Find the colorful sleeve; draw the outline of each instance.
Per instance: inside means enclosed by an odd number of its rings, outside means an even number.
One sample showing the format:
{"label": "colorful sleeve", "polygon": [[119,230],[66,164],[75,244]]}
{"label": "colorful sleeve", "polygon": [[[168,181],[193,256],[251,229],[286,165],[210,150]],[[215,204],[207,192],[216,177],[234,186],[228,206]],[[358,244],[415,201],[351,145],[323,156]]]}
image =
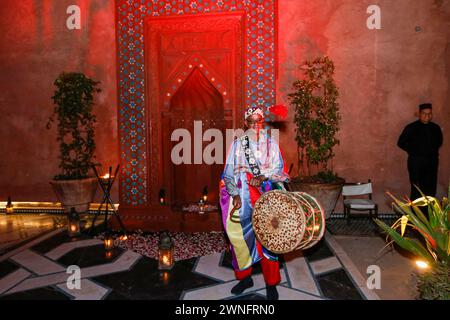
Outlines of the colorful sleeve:
{"label": "colorful sleeve", "polygon": [[223,176],[225,184],[226,189],[229,195],[233,197],[234,196],[239,194],[239,191],[236,185],[235,174],[234,175],[235,163],[235,157],[237,145],[237,140],[235,140],[233,144],[228,153],[226,162]]}

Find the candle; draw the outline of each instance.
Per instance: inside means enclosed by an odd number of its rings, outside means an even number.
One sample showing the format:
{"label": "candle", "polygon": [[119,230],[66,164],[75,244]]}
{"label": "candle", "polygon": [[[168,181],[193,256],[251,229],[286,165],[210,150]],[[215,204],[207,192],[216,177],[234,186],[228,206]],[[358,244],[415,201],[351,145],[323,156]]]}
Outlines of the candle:
{"label": "candle", "polygon": [[204,214],[205,210],[205,207],[203,199],[200,199],[199,204],[199,214]]}
{"label": "candle", "polygon": [[165,203],[165,189],[160,189],[159,194],[159,200],[161,205],[164,205]]}
{"label": "candle", "polygon": [[112,237],[110,236],[106,236],[104,240],[104,244],[105,248],[107,251],[112,250],[114,246],[114,242]]}
{"label": "candle", "polygon": [[13,213],[14,209],[13,210],[13,205],[11,200],[11,196],[9,196],[8,199],[7,204],[5,210],[6,208],[6,214],[10,214]]}
{"label": "candle", "polygon": [[208,195],[207,186],[205,186],[203,190],[203,199],[205,203],[207,200]]}

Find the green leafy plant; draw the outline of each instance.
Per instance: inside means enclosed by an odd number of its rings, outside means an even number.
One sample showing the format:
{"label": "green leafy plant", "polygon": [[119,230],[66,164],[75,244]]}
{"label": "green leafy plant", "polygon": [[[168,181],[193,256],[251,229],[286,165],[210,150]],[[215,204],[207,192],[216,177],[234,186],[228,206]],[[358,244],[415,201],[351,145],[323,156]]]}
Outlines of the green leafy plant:
{"label": "green leafy plant", "polygon": [[[450,207],[448,198],[444,198],[441,203],[434,197],[426,196],[422,193],[422,197],[413,201],[402,201],[388,193],[394,201],[393,204],[394,209],[403,215],[390,227],[380,220],[375,218],[375,221],[387,234],[390,239],[402,248],[417,256],[431,267],[429,271],[423,273],[418,276],[418,286],[421,293],[421,297],[425,299],[435,299],[445,297],[450,298]],[[405,236],[405,231],[409,227],[417,231],[421,235],[423,242],[413,237]],[[422,212],[421,208],[427,209],[428,217]],[[442,282],[442,278],[447,280]]]}
{"label": "green leafy plant", "polygon": [[94,139],[94,124],[96,121],[96,117],[93,113],[94,97],[94,93],[102,91],[97,87],[100,82],[95,81],[87,77],[82,73],[61,73],[54,83],[56,89],[52,98],[54,102],[55,106],[53,115],[49,119],[47,126],[49,130],[56,114],[58,120],[57,133],[57,141],[59,142],[60,158],[59,168],[63,171],[54,177],[55,180],[67,180],[87,178],[89,170],[95,163],[93,162],[96,145]]}
{"label": "green leafy plant", "polygon": [[312,171],[311,167],[314,166],[318,167],[316,178],[318,180],[329,182],[337,179],[337,177],[328,167],[329,162],[334,156],[333,147],[340,143],[336,136],[339,129],[340,119],[338,99],[338,89],[333,78],[335,69],[333,61],[328,57],[319,57],[312,61],[306,61],[300,67],[303,73],[303,79],[295,81],[293,85],[294,91],[288,95],[290,102],[295,108],[294,124],[296,125],[296,135],[299,175],[302,176],[311,176]]}

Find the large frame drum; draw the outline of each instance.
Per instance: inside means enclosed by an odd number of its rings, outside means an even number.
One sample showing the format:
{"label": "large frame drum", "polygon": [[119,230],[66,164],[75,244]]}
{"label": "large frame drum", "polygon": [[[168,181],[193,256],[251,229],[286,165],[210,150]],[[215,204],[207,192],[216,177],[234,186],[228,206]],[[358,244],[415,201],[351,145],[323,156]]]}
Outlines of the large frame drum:
{"label": "large frame drum", "polygon": [[262,195],[255,204],[254,211],[252,216],[254,232],[259,242],[270,251],[280,254],[289,252],[300,249],[308,249],[318,243],[323,236],[325,229],[325,218],[323,209],[316,199],[304,192],[291,192],[280,190],[272,190]]}

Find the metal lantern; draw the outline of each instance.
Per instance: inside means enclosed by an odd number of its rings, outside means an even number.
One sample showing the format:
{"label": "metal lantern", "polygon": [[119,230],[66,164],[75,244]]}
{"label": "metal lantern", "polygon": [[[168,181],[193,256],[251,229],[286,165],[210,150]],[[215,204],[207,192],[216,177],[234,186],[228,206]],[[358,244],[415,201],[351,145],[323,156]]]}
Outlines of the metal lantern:
{"label": "metal lantern", "polygon": [[14,208],[12,203],[11,198],[9,195],[8,198],[7,204],[5,208],[6,212],[6,214],[12,214],[14,212]]}
{"label": "metal lantern", "polygon": [[161,205],[165,205],[165,191],[164,189],[160,189],[159,194],[159,201]]}
{"label": "metal lantern", "polygon": [[69,236],[74,237],[79,235],[80,233],[80,217],[78,213],[76,211],[74,207],[72,207],[68,215],[68,232]]}
{"label": "metal lantern", "polygon": [[204,214],[205,212],[205,203],[203,199],[200,199],[199,204],[199,209],[198,213],[200,214]]}
{"label": "metal lantern", "polygon": [[114,240],[111,234],[110,233],[106,233],[104,239],[104,244],[105,250],[109,251],[113,249],[114,247]]}
{"label": "metal lantern", "polygon": [[158,249],[158,269],[161,270],[171,270],[174,264],[174,247],[172,239],[170,237],[167,232],[163,232],[160,237]]}
{"label": "metal lantern", "polygon": [[205,186],[203,190],[203,194],[202,198],[203,196],[203,201],[206,203],[207,202],[208,194],[207,186]]}

